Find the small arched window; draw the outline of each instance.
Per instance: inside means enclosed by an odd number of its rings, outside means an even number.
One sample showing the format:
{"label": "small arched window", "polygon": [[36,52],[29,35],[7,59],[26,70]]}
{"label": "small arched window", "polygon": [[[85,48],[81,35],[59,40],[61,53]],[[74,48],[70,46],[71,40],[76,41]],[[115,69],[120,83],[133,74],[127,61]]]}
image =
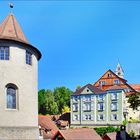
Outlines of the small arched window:
{"label": "small arched window", "polygon": [[9,84],[6,86],[6,90],[7,104],[7,109],[17,109],[17,87],[13,84]]}

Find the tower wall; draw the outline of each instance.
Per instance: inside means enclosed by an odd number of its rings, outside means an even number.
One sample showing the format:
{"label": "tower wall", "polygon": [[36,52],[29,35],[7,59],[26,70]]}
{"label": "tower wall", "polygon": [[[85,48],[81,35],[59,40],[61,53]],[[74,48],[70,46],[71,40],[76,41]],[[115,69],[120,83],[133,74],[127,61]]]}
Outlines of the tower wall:
{"label": "tower wall", "polygon": [[[32,55],[32,65],[30,65],[26,64],[26,46],[21,45],[14,43],[9,42],[5,43],[0,42],[0,46],[9,46],[10,54],[10,59],[8,60],[0,60],[0,139],[38,139],[38,109],[37,111],[38,105],[38,61],[35,53],[31,49]],[[15,84],[17,87],[17,109],[13,110],[14,109],[7,109],[6,106],[6,85],[10,83]]]}

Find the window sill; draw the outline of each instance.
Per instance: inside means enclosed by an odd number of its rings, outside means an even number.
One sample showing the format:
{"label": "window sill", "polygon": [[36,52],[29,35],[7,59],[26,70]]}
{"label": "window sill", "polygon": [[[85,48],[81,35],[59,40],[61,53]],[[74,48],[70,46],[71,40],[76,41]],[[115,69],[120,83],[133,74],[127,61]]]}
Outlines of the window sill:
{"label": "window sill", "polygon": [[7,109],[7,108],[4,110],[9,111],[18,111],[18,109]]}

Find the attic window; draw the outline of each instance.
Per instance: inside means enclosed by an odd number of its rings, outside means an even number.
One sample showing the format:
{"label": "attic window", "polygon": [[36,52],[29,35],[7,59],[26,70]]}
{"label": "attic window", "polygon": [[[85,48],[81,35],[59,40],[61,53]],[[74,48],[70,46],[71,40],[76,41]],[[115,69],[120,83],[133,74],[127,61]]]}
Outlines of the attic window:
{"label": "attic window", "polygon": [[120,84],[120,80],[119,79],[115,79],[114,82],[114,84]]}
{"label": "attic window", "polygon": [[108,76],[108,78],[112,77],[112,74],[109,73]]}
{"label": "attic window", "polygon": [[106,85],[106,81],[100,81],[100,85],[103,86],[101,85]]}
{"label": "attic window", "polygon": [[89,92],[89,89],[87,89],[87,92]]}

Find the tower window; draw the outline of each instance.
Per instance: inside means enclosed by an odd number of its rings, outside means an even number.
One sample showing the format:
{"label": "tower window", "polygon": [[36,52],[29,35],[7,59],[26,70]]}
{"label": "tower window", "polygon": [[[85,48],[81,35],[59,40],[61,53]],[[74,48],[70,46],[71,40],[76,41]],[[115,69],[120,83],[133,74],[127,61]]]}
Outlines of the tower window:
{"label": "tower window", "polygon": [[26,50],[26,64],[31,65],[32,65],[32,56],[31,52],[30,52]]}
{"label": "tower window", "polygon": [[0,47],[0,60],[9,60],[9,47]]}
{"label": "tower window", "polygon": [[7,87],[6,91],[7,103],[7,109],[17,109],[17,89],[15,85],[11,84],[10,83]]}

